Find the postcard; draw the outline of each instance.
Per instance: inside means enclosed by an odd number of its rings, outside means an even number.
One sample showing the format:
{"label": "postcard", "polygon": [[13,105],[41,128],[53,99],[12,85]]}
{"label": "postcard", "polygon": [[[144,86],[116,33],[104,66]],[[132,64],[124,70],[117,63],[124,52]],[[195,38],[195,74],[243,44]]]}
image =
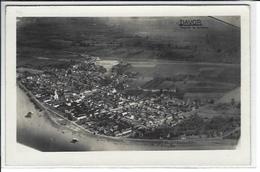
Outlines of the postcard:
{"label": "postcard", "polygon": [[142,166],[237,166],[250,165],[250,64],[250,7],[245,5],[235,6],[166,6],[89,6],[6,6],[5,31],[5,54],[4,58],[5,70],[5,164],[12,166],[120,166],[125,167]]}

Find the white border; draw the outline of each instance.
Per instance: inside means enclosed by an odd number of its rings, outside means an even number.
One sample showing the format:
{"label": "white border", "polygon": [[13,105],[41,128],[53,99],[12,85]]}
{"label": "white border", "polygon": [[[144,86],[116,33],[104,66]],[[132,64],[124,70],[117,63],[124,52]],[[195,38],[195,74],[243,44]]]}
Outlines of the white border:
{"label": "white border", "polygon": [[[123,152],[96,152],[72,153],[54,153],[44,153],[34,152],[34,157],[30,160],[29,156],[26,157],[29,162],[25,163],[24,155],[20,153],[28,153],[28,150],[19,150],[15,147],[11,147],[14,143],[13,137],[7,132],[6,134],[7,138],[13,138],[5,140],[9,143],[13,144],[7,144],[6,154],[12,157],[4,156],[8,162],[2,165],[20,166],[29,165],[36,165],[32,160],[37,160],[39,157],[37,166],[55,166],[60,165],[64,167],[65,164],[70,166],[74,165],[78,166],[117,166],[115,167],[126,166],[130,167],[134,166],[149,167],[153,166],[155,167],[160,166],[169,167],[198,166],[202,167],[215,166],[250,166],[250,143],[242,139],[241,146],[247,149],[241,151],[235,150],[236,151],[231,150],[232,154],[228,151],[173,151],[174,155],[170,155],[172,151],[164,152],[160,151],[156,152],[149,151],[144,153],[139,151]],[[144,7],[141,7],[141,13],[138,11],[136,6],[132,9],[128,6],[124,6],[125,11],[121,8],[113,7],[112,13],[102,13],[102,11],[97,11],[97,8],[101,9],[102,7],[82,7],[82,6],[75,9],[77,7],[53,7],[37,7],[37,10],[32,9],[35,7],[28,7],[24,11],[22,7],[11,7],[15,10],[10,11],[6,25],[7,28],[8,26],[6,43],[7,47],[12,47],[12,52],[7,49],[6,56],[11,58],[2,59],[2,70],[9,76],[15,76],[15,49],[15,16],[41,16],[51,14],[48,16],[68,16],[67,11],[71,12],[69,16],[80,16],[84,15],[101,16],[111,16],[124,15],[128,16],[131,13],[140,16],[151,16],[151,14],[158,16],[165,16],[166,12],[172,13],[172,11],[175,11],[175,15],[184,16],[193,15],[197,14],[198,16],[207,15],[241,15],[241,20],[242,26],[241,31],[242,35],[241,39],[243,40],[241,45],[242,49],[241,55],[244,57],[241,61],[242,66],[242,76],[243,82],[241,86],[247,89],[241,89],[244,93],[241,94],[243,100],[248,102],[247,110],[242,104],[242,110],[245,109],[244,113],[248,113],[250,109],[249,105],[250,99],[249,93],[250,89],[250,70],[249,51],[249,41],[247,33],[249,33],[249,20],[249,12],[243,6],[239,11],[236,6],[228,7],[209,7],[211,6],[202,7],[198,10],[194,9],[199,7],[186,7],[187,11],[183,10],[184,6],[181,7],[182,9],[178,11],[175,7],[171,6],[167,7],[163,6],[165,10],[155,10],[154,7],[148,7],[146,12],[150,12],[150,15],[144,14]],[[16,114],[15,108],[9,106],[11,102],[15,102],[15,89],[12,88],[15,86],[15,77],[11,77],[6,83],[7,93],[10,93],[6,100],[8,109],[8,113],[12,114],[11,111]],[[244,114],[245,119],[242,115],[242,125],[245,120],[246,132],[242,126],[242,135],[248,135],[250,141],[250,116],[246,118]],[[67,164],[71,161],[71,157],[78,157],[79,155],[84,157],[85,161],[87,159],[89,164],[86,165],[86,161],[75,164]],[[6,126],[8,131],[13,130],[15,125],[11,120],[10,116],[6,116],[7,121]],[[94,158],[89,158],[86,154],[100,156],[98,161]],[[123,154],[124,157],[135,158],[130,161],[126,158],[118,158],[118,154]],[[143,159],[137,159],[145,154],[149,157],[148,161]],[[162,164],[162,158],[160,157],[167,157],[168,161]],[[200,158],[200,156],[206,156],[207,156],[203,163]],[[214,163],[210,156],[208,156],[214,153]],[[79,12],[77,12],[84,8],[88,8],[87,13],[86,10]],[[3,64],[7,64],[7,68],[5,72]],[[44,164],[40,160],[46,156]],[[237,160],[230,163],[231,157]],[[55,159],[50,158],[47,154],[51,154],[52,158],[55,155]],[[57,162],[57,159],[63,159],[63,162]],[[4,84],[2,84],[2,88],[5,89]],[[161,164],[154,164],[159,161]],[[14,162],[12,158],[17,158]],[[242,154],[244,159],[240,158]],[[222,155],[226,153],[226,157]],[[222,159],[215,157],[223,157]]]}

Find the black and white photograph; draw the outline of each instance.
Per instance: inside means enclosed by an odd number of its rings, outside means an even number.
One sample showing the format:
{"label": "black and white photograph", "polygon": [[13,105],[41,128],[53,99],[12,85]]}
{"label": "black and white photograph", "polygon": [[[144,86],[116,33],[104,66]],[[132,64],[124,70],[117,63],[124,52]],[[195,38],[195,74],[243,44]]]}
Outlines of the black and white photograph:
{"label": "black and white photograph", "polygon": [[19,167],[27,166],[44,167],[155,167],[221,167],[250,166],[253,161],[254,118],[251,112],[251,78],[254,56],[251,51],[250,8],[246,5],[175,6],[129,5],[122,6],[110,5],[81,5],[48,6],[44,3],[39,3],[39,6],[7,6],[2,40],[4,40],[2,66],[3,71],[1,87],[3,91],[1,124],[3,129],[3,162],[4,166]]}
{"label": "black and white photograph", "polygon": [[181,17],[18,17],[16,22],[17,26],[17,63],[16,67],[17,75],[17,142],[41,151],[98,151],[121,150],[206,150],[235,149],[240,139],[240,64],[240,16],[183,16]]}

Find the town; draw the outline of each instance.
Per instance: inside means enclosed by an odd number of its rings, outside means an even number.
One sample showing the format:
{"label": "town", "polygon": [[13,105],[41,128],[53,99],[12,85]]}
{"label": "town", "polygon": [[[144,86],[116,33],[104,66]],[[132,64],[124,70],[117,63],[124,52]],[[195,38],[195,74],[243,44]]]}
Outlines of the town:
{"label": "town", "polygon": [[[102,66],[97,64],[97,58],[90,56],[78,61],[71,61],[61,64],[45,66],[41,68],[36,72],[23,71],[18,73],[18,81],[24,86],[42,103],[47,107],[60,114],[67,119],[76,123],[94,134],[116,137],[121,137],[151,139],[171,139],[202,138],[219,137],[223,136],[225,131],[230,131],[240,126],[240,120],[236,119],[229,120],[216,118],[206,120],[200,117],[196,111],[201,105],[198,101],[185,101],[180,97],[177,89],[173,90],[149,90],[138,87],[132,87],[133,80],[139,73],[129,70],[132,65],[122,61],[112,67],[109,71]],[[216,123],[217,129],[212,124],[213,121],[223,123],[220,125]],[[229,107],[240,108],[240,106],[226,105]]]}

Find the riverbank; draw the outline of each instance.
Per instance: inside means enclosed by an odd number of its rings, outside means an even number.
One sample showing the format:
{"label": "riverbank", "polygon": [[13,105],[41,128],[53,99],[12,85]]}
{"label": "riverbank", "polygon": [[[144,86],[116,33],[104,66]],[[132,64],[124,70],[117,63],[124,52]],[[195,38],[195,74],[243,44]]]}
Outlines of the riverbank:
{"label": "riverbank", "polygon": [[[98,135],[92,133],[72,122],[67,119],[64,126],[64,121],[65,119],[57,114],[48,112],[45,110],[40,112],[35,106],[26,94],[21,88],[17,87],[17,93],[18,100],[17,105],[18,109],[17,118],[17,141],[31,147],[34,147],[43,151],[86,151],[93,150],[97,151],[104,150],[185,150],[208,149],[234,149],[237,141],[216,138],[212,139],[177,140],[160,140],[138,139],[120,138]],[[29,111],[33,111],[33,116],[29,119],[24,117]],[[76,138],[80,141],[75,144],[71,143],[71,139]]]}

